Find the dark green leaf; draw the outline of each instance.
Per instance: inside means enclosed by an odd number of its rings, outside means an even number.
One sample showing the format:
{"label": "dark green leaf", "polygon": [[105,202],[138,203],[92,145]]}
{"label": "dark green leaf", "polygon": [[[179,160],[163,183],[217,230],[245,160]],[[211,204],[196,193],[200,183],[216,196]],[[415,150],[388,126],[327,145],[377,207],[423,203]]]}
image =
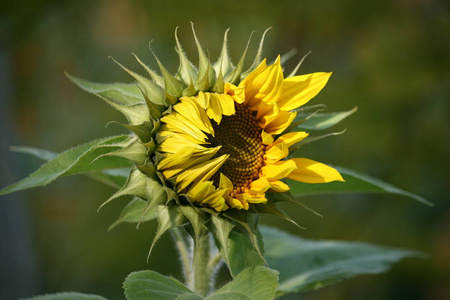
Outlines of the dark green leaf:
{"label": "dark green leaf", "polygon": [[287,184],[291,187],[291,192],[295,197],[316,194],[344,192],[382,193],[396,194],[406,196],[428,205],[432,205],[432,203],[421,197],[412,193],[400,189],[392,185],[375,178],[355,172],[346,168],[333,166],[335,168],[340,172],[346,182],[334,182],[319,184],[312,184],[302,183],[291,180],[287,180]]}
{"label": "dark green leaf", "polygon": [[125,295],[128,300],[179,300],[201,300],[202,298],[190,290],[177,280],[173,278],[164,276],[154,271],[141,271],[139,272],[135,272],[128,275],[123,285],[125,290]]}
{"label": "dark green leaf", "polygon": [[225,249],[222,248],[221,251],[222,257],[228,257],[229,261],[229,269],[232,276],[234,277],[246,268],[259,265],[264,265],[264,261],[261,257],[255,250],[247,235],[240,233],[234,230],[229,234],[227,245],[228,253],[224,253]]}
{"label": "dark green leaf", "polygon": [[[321,113],[315,114],[310,118],[297,127],[298,129],[311,130],[322,130],[327,129],[337,124],[352,114],[357,111],[357,106],[351,110],[343,112]],[[302,116],[300,115],[296,119]]]}
{"label": "dark green leaf", "polygon": [[280,284],[277,294],[279,296],[286,293],[304,291],[315,289],[358,275],[380,273],[388,270],[391,264],[407,257],[422,256],[418,252],[359,243],[334,241],[316,241],[306,240],[286,233],[277,229],[261,226],[261,231],[263,235],[266,249],[265,254],[270,267],[280,272]]}
{"label": "dark green leaf", "polygon": [[256,266],[247,268],[241,272],[229,283],[204,300],[221,300],[240,299],[263,300],[272,300],[278,284],[278,272],[262,266]]}
{"label": "dark green leaf", "polygon": [[122,142],[129,137],[125,135],[110,137],[95,140],[68,150],[60,154],[55,158],[43,165],[36,171],[20,181],[7,187],[0,191],[0,195],[2,195],[38,186],[43,186],[62,176],[64,176],[115,168],[127,167],[131,164],[127,160],[117,157],[103,158],[93,161],[99,156],[117,149],[117,147],[106,147],[106,145]]}
{"label": "dark green leaf", "polygon": [[35,296],[31,298],[25,298],[21,300],[107,300],[107,299],[101,296],[95,295],[78,293],[74,292],[62,292],[64,293],[49,294],[45,295]]}
{"label": "dark green leaf", "polygon": [[111,230],[118,225],[122,223],[134,223],[145,222],[156,218],[157,214],[157,210],[156,207],[150,210],[144,215],[145,210],[147,206],[147,201],[138,198],[134,198],[124,207],[120,215],[119,219],[110,226],[108,230]]}

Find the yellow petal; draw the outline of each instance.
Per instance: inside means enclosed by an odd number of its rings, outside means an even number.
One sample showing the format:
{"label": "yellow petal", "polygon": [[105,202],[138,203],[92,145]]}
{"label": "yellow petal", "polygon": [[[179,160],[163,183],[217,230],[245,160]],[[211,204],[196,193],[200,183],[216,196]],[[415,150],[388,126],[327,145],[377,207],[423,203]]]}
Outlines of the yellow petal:
{"label": "yellow petal", "polygon": [[[213,148],[207,149],[205,151],[193,154],[190,158],[176,165],[171,163],[170,167],[160,167],[160,165],[164,160],[158,163],[158,170],[163,170],[163,175],[167,178],[172,178],[181,172],[182,172],[193,166],[207,161],[213,157],[218,151],[221,147],[217,147]],[[171,158],[175,160],[177,159],[177,157],[183,155],[178,153],[167,155],[166,159]]]}
{"label": "yellow petal", "polygon": [[307,137],[309,134],[305,132],[289,132],[291,133],[287,133],[279,137],[273,144],[268,146],[267,149],[269,149],[274,146],[280,143],[284,143],[287,147],[290,147],[300,141]]}
{"label": "yellow petal", "polygon": [[288,185],[281,181],[277,180],[278,181],[270,181],[271,187],[272,190],[278,192],[285,192],[290,190],[290,187]]}
{"label": "yellow petal", "polygon": [[281,179],[286,177],[297,168],[297,167],[294,161],[290,160],[285,160],[287,161],[281,161],[271,164],[269,164],[261,168],[261,171],[262,177],[268,178],[266,179],[270,180],[276,180]]}
{"label": "yellow petal", "polygon": [[284,143],[279,143],[274,145],[267,150],[266,151],[264,155],[264,160],[265,158],[266,163],[274,163],[288,156],[289,154],[289,150],[288,146]]}
{"label": "yellow petal", "polygon": [[269,134],[263,130],[261,133],[262,142],[264,145],[268,145],[272,144],[274,140],[272,135],[270,134]]}
{"label": "yellow petal", "polygon": [[275,119],[264,127],[264,130],[271,134],[279,134],[283,132],[292,122],[295,118],[297,113],[295,112],[288,112],[281,110],[280,110],[277,115]]}
{"label": "yellow petal", "polygon": [[223,115],[230,116],[235,114],[235,107],[233,98],[229,95],[223,94],[214,94],[215,97],[218,98],[219,103],[220,103],[223,114]]}
{"label": "yellow petal", "polygon": [[216,158],[193,166],[190,168],[180,173],[176,178],[176,182],[178,186],[178,191],[180,191],[187,187],[189,184],[194,183],[194,185],[207,180],[213,175],[214,175],[227,159],[230,155],[223,155]]}
{"label": "yellow petal", "polygon": [[331,167],[326,165],[309,159],[303,158],[294,158],[290,160],[296,163],[297,169],[288,175],[288,178],[302,182],[309,183],[323,183],[335,181],[345,181],[337,170]]}
{"label": "yellow petal", "polygon": [[214,120],[219,125],[222,119],[222,107],[220,103],[220,99],[216,97],[215,96],[214,94],[206,93],[204,93],[209,95],[209,100],[210,98],[209,105],[207,110],[207,114],[209,118]]}
{"label": "yellow petal", "polygon": [[174,110],[179,113],[187,119],[198,128],[207,133],[213,134],[213,128],[207,115],[198,102],[193,99],[189,97],[184,97],[180,99],[180,102],[173,106]]}
{"label": "yellow petal", "polygon": [[269,182],[266,178],[262,177],[258,179],[252,182],[251,182],[249,191],[252,193],[263,193],[267,191],[270,187],[270,183]]}
{"label": "yellow petal", "polygon": [[318,72],[305,75],[297,76],[284,79],[283,82],[282,92],[277,102],[281,109],[287,111],[295,109],[305,104],[314,97],[323,89],[332,73]]}
{"label": "yellow petal", "polygon": [[194,147],[186,146],[182,148],[177,152],[173,154],[167,155],[157,164],[157,169],[159,170],[168,168],[184,163],[190,159],[196,148],[197,147]]}
{"label": "yellow petal", "polygon": [[264,193],[262,194],[258,194],[245,193],[241,194],[238,194],[237,197],[240,201],[246,203],[248,207],[248,203],[253,203],[257,204],[266,203],[267,201],[267,200]]}
{"label": "yellow petal", "polygon": [[278,57],[275,63],[268,67],[266,66],[266,59],[239,84],[239,87],[245,87],[245,100],[248,106],[252,106],[261,101],[271,103],[275,103],[278,99],[282,91],[283,78],[283,74],[280,62],[280,57]]}
{"label": "yellow petal", "polygon": [[231,208],[234,208],[239,210],[244,209],[244,210],[248,210],[249,206],[248,203],[235,198],[229,197],[226,201],[227,205]]}
{"label": "yellow petal", "polygon": [[[260,127],[264,129],[267,125],[276,120],[280,112],[278,107],[276,104],[272,104],[263,102],[259,102],[258,108],[257,119],[260,126]],[[264,131],[268,132],[267,130]]]}
{"label": "yellow petal", "polygon": [[224,93],[229,95],[232,96],[232,97],[236,103],[241,104],[245,101],[245,89],[242,87],[238,87],[230,83],[225,83],[224,89]]}

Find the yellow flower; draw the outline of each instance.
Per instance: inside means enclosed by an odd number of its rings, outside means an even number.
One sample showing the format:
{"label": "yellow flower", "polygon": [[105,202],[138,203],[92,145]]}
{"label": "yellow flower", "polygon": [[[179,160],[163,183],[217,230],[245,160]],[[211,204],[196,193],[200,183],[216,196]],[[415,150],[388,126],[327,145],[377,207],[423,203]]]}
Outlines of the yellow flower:
{"label": "yellow flower", "polygon": [[155,166],[167,180],[173,180],[176,192],[184,195],[194,204],[210,207],[220,212],[230,208],[249,210],[249,204],[262,204],[268,202],[265,194],[269,189],[278,192],[286,192],[290,187],[280,180],[287,178],[308,183],[322,183],[344,180],[336,169],[306,158],[288,158],[289,148],[309,135],[305,132],[285,132],[296,116],[296,109],[317,95],[327,82],[331,74],[323,72],[284,78],[279,56],[273,65],[268,66],[265,59],[237,85],[224,83],[223,93],[200,91],[197,95],[181,97],[173,106],[172,110],[160,119],[162,124],[156,136],[159,159]]}

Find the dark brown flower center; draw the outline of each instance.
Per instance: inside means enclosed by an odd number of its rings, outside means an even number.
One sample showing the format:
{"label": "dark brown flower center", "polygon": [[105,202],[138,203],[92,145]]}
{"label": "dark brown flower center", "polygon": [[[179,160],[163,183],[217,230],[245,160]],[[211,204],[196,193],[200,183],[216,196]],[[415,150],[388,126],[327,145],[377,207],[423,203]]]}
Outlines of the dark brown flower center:
{"label": "dark brown flower center", "polygon": [[215,156],[217,157],[228,153],[229,158],[211,179],[217,187],[220,179],[220,173],[222,173],[230,179],[233,184],[234,189],[231,197],[235,193],[241,193],[254,180],[258,178],[259,171],[262,166],[265,147],[262,143],[261,134],[262,130],[256,119],[256,112],[250,110],[243,105],[235,103],[236,114],[229,116],[223,116],[221,123],[219,124],[211,120],[214,130],[215,136],[209,136],[208,141],[211,147],[221,146],[221,148]]}

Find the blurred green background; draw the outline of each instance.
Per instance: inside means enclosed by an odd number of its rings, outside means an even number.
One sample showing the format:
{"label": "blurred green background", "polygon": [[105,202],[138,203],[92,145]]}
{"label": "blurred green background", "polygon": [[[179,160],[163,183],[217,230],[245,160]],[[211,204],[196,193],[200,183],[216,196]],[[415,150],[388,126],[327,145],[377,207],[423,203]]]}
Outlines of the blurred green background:
{"label": "blurred green background", "polygon": [[[218,56],[224,31],[230,27],[230,51],[235,63],[239,59],[252,30],[257,30],[250,51],[254,51],[264,29],[273,26],[266,39],[264,56],[270,59],[295,47],[299,54],[285,66],[289,72],[305,53],[312,51],[299,72],[334,71],[329,84],[311,103],[325,103],[331,111],[343,111],[359,106],[358,112],[334,128],[336,132],[348,128],[344,135],[330,138],[304,148],[304,157],[361,171],[423,196],[436,204],[431,208],[403,197],[378,195],[351,195],[317,196],[303,199],[306,204],[324,215],[323,219],[297,207],[287,207],[296,221],[308,229],[302,230],[276,218],[263,218],[262,222],[308,238],[362,241],[419,250],[429,254],[429,260],[409,259],[398,264],[387,274],[360,277],[313,292],[295,295],[287,299],[450,299],[450,259],[449,146],[450,12],[448,2],[427,0],[371,1],[234,1],[106,1],[47,1],[29,0],[0,3],[0,187],[13,183],[39,166],[40,161],[8,151],[9,145],[26,145],[61,151],[94,138],[125,132],[118,125],[104,126],[107,122],[123,118],[99,99],[80,90],[64,76],[64,72],[98,82],[133,81],[130,77],[109,59],[110,55],[135,71],[144,73],[130,53],[136,53],[156,70],[156,64],[148,49],[148,42],[153,39],[152,48],[171,72],[176,72],[178,58],[174,50],[174,29],[178,26],[181,41],[193,60],[197,59],[189,21],[194,21],[199,39],[215,61]],[[107,228],[119,214],[127,199],[120,198],[97,213],[98,206],[113,193],[112,189],[82,176],[62,179],[46,187],[2,197],[0,204],[0,299],[8,299],[61,291],[75,291],[100,294],[113,299],[123,299],[121,285],[127,273],[148,268],[181,278],[176,255],[168,235],[158,243],[148,263],[146,256],[157,222],[144,223],[138,231],[133,225],[122,225],[107,234]]]}

